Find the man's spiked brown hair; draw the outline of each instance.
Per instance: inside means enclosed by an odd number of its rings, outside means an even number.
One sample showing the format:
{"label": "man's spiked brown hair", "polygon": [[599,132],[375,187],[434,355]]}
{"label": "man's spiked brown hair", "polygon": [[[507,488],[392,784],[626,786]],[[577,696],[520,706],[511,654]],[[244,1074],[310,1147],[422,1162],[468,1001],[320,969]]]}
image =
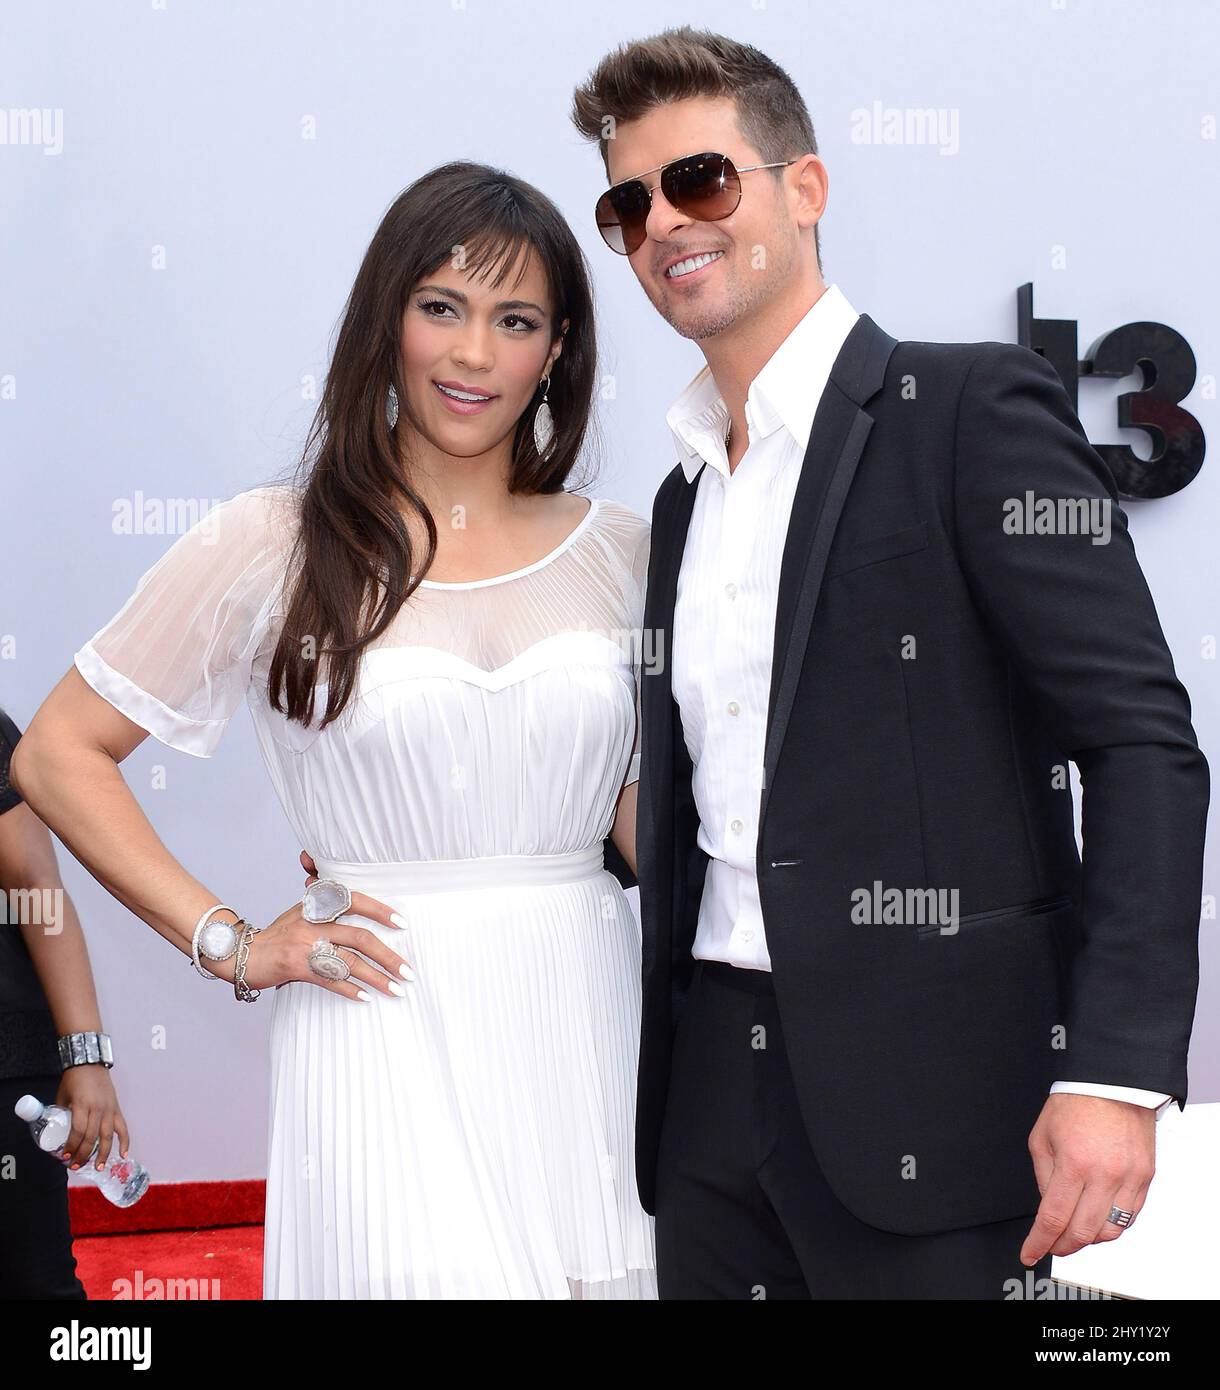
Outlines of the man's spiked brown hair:
{"label": "man's spiked brown hair", "polygon": [[[818,153],[812,120],[797,87],[785,71],[758,49],[717,34],[685,26],[622,45],[606,56],[573,95],[571,120],[585,138],[596,141],[608,176],[608,145],[618,124],[638,119],[663,104],[695,97],[728,97],[734,101],[740,132],[766,163]],[[821,273],[820,229],[815,226],[815,249]],[[776,169],[769,172],[778,179],[784,171]]]}

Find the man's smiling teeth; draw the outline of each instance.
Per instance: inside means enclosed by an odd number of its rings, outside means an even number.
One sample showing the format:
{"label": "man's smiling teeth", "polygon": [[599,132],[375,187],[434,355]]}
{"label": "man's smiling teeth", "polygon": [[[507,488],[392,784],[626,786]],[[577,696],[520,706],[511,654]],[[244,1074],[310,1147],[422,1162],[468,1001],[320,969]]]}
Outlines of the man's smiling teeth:
{"label": "man's smiling teeth", "polygon": [[719,251],[712,253],[704,253],[684,260],[668,268],[665,272],[666,278],[676,278],[688,274],[721,257],[725,253]]}
{"label": "man's smiling teeth", "polygon": [[448,388],[438,383],[435,383],[442,392],[454,399],[469,403],[483,401],[491,399],[491,397],[486,395],[479,395]]}

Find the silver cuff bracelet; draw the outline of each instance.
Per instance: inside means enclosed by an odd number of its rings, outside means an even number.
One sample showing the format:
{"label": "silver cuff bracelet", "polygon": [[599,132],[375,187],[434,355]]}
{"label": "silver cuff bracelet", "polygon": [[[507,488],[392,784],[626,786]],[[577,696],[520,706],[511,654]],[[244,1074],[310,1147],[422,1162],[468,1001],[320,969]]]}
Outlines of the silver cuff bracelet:
{"label": "silver cuff bracelet", "polygon": [[95,1031],[88,1031],[59,1036],[58,1047],[61,1063],[64,1068],[85,1064],[100,1063],[109,1068],[113,1066],[113,1054],[110,1035]]}

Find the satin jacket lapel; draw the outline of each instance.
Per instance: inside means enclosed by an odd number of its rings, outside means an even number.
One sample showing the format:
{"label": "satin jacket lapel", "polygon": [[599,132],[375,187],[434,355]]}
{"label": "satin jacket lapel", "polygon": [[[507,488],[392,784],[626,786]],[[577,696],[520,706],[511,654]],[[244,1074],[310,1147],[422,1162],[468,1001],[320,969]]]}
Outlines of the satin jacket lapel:
{"label": "satin jacket lapel", "polygon": [[[701,469],[692,482],[681,478],[663,515],[657,517],[652,534],[644,619],[645,639],[642,649],[643,662],[641,683],[642,765],[637,805],[637,877],[642,884],[668,883],[674,868],[672,861],[672,824],[674,809],[674,730],[672,678],[672,639],[678,578]],[[651,669],[648,663],[650,656],[659,664]],[[664,855],[664,862],[658,862],[657,855]]]}
{"label": "satin jacket lapel", "polygon": [[897,341],[877,326],[867,314],[862,314],[848,335],[834,363],[814,419],[795,495],[782,559],[776,614],[772,675],[759,825],[765,815],[768,793],[787,730],[829,552],[842,510],[874,419],[861,407],[881,388],[888,359]]}

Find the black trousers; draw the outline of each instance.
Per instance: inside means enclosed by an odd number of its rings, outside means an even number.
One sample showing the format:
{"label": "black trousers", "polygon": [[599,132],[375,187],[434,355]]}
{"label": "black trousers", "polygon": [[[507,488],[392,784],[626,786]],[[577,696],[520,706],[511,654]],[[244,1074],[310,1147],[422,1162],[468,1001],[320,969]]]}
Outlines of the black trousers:
{"label": "black trousers", "polygon": [[46,1103],[53,1100],[60,1083],[59,1073],[0,1079],[0,1300],[31,1299],[87,1299],[86,1291],[77,1275],[68,1215],[67,1166],[59,1157],[40,1150],[31,1137],[27,1123],[14,1114],[14,1104],[27,1091]]}
{"label": "black trousers", "polygon": [[[783,1040],[770,973],[701,960],[697,962],[675,1035],[669,1096],[660,1135],[655,1224],[659,1297],[663,1299],[1003,1299],[1012,1278],[1025,1288],[1027,1273],[1018,1256],[1033,1216],[928,1235],[899,1235],[864,1224],[837,1200],[818,1165],[803,1126]],[[1036,1280],[1050,1277],[1049,1253],[1029,1271]]]}

